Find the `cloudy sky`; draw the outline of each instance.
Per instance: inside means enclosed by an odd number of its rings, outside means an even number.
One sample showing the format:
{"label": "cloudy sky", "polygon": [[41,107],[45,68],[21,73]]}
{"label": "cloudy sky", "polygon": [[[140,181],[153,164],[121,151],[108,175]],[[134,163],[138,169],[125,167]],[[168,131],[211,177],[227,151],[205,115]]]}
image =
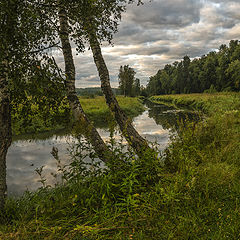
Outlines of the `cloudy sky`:
{"label": "cloudy sky", "polygon": [[[240,0],[152,0],[151,2],[145,1],[144,6],[129,6],[126,13],[123,14],[119,27],[119,31],[114,37],[114,46],[107,46],[103,47],[103,54],[111,76],[111,83],[112,87],[118,87],[118,72],[121,65],[128,65],[134,68],[137,73],[136,77],[140,78],[142,85],[146,85],[149,77],[153,75],[167,63],[172,63],[177,60],[181,60],[183,56],[187,55],[193,58],[202,56],[210,51],[215,50],[222,44],[226,44],[232,39],[240,39]],[[91,51],[86,51],[83,55],[75,56],[75,60],[77,76],[76,87],[96,87],[101,85],[92,58]],[[59,55],[57,59],[60,66],[63,66],[63,58]]]}

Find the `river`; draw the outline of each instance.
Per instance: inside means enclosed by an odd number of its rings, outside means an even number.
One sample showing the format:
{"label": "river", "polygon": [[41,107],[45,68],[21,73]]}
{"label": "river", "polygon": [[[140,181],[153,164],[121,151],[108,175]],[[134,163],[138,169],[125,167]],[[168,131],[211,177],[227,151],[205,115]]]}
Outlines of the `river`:
{"label": "river", "polygon": [[[76,140],[70,133],[63,131],[56,133],[39,134],[33,137],[31,136],[21,136],[14,140],[8,152],[7,159],[7,173],[8,195],[21,195],[25,190],[34,191],[43,185],[39,182],[40,178],[35,169],[39,168],[43,166],[43,175],[46,180],[46,184],[53,185],[59,180],[54,176],[57,172],[57,162],[50,153],[53,147],[58,148],[59,156],[63,165],[69,163],[71,159],[68,148],[69,150]],[[194,114],[188,111],[178,110],[168,106],[148,102],[146,105],[146,110],[140,115],[133,119],[133,124],[139,133],[148,140],[159,144],[159,149],[163,151],[169,143],[170,139],[170,132],[177,127],[178,119],[193,118]],[[105,128],[99,128],[98,131],[104,140],[109,140],[109,131]],[[116,132],[115,138],[120,138],[118,130]]]}

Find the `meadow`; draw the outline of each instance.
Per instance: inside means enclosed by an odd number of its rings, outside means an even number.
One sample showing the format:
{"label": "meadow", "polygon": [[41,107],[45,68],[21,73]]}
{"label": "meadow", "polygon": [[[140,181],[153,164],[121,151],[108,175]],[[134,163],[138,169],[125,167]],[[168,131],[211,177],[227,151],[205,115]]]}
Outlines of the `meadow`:
{"label": "meadow", "polygon": [[[160,103],[173,104],[177,107],[187,107],[203,112],[204,116],[201,121],[179,123],[178,135],[173,133],[172,141],[167,149],[160,154],[147,152],[140,159],[129,149],[127,153],[122,153],[123,146],[111,141],[109,146],[115,151],[115,157],[103,170],[94,159],[94,154],[90,150],[93,163],[90,168],[84,161],[84,157],[81,151],[82,142],[76,148],[71,168],[64,172],[64,183],[52,188],[44,187],[34,193],[27,193],[19,199],[8,199],[5,214],[1,216],[0,239],[83,239],[87,240],[104,239],[199,239],[240,239],[240,171],[240,93],[221,93],[219,94],[201,94],[154,96],[149,100]],[[91,149],[86,142],[85,148]]]}

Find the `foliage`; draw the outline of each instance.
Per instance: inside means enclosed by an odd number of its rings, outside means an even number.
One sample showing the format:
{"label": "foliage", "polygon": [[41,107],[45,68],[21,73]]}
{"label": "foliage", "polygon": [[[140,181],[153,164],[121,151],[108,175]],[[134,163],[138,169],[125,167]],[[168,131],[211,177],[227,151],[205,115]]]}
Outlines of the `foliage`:
{"label": "foliage", "polygon": [[77,46],[78,53],[84,51],[89,42],[89,38],[91,34],[95,35],[99,42],[105,41],[112,42],[113,34],[117,32],[118,23],[121,19],[121,14],[126,10],[126,6],[131,3],[137,2],[138,5],[141,4],[141,0],[110,0],[94,0],[96,1],[88,0],[80,0],[82,1],[70,0],[72,1],[61,0],[61,3],[67,8],[68,12],[68,16],[73,27],[72,26],[71,36]]}
{"label": "foliage", "polygon": [[12,129],[13,135],[17,135],[31,133],[37,133],[46,131],[62,129],[67,127],[71,125],[72,121],[71,113],[66,98],[65,98],[59,103],[54,105],[49,103],[49,99],[43,96],[38,103],[31,102],[31,98],[27,98],[26,100],[19,103],[12,102],[12,114],[11,112],[12,120]]}
{"label": "foliage", "polygon": [[140,79],[136,78],[135,79],[133,85],[133,96],[139,96],[140,94],[141,89],[140,84]]}
{"label": "foliage", "polygon": [[[13,134],[16,135],[30,133],[37,133],[45,131],[56,130],[71,127],[73,123],[73,119],[68,103],[67,99],[65,98],[59,103],[54,105],[48,102],[48,101],[52,100],[43,96],[38,103],[33,103],[29,97],[24,102],[15,104],[13,101],[12,106],[12,118]],[[89,117],[94,123],[98,127],[106,127],[107,123],[114,121],[112,117],[109,110],[103,97],[99,97],[93,96],[93,98],[85,97],[80,97],[80,101],[82,105],[84,110]],[[144,110],[142,103],[136,98],[125,98],[118,96],[117,98],[121,107],[126,114],[131,118],[135,117]]]}
{"label": "foliage", "polygon": [[120,67],[119,72],[118,79],[119,77],[119,88],[121,92],[122,95],[127,96],[131,96],[131,97],[140,95],[140,81],[137,77],[136,79],[135,76],[136,73],[133,68],[132,68],[127,65],[125,65]]}
{"label": "foliage", "polygon": [[[73,161],[69,168],[62,169],[65,183],[54,188],[43,188],[35,193],[27,193],[19,199],[7,199],[6,214],[0,226],[0,239],[132,239],[238,239],[240,226],[239,222],[240,214],[239,198],[240,192],[239,182],[240,132],[240,108],[239,93],[225,93],[223,94],[206,94],[159,96],[162,102],[165,97],[167,103],[176,103],[204,110],[207,114],[204,120],[198,123],[185,123],[177,135],[172,135],[172,142],[160,159],[148,152],[141,160],[133,154],[131,150],[111,139],[110,146],[114,150],[115,158],[104,167],[100,166],[88,144],[83,144],[82,140],[72,150]],[[84,160],[85,156],[91,157],[87,164]]]}
{"label": "foliage", "polygon": [[209,54],[205,55],[198,59],[194,59],[191,61],[189,57],[185,56],[181,62],[174,62],[172,65],[168,64],[154,76],[150,77],[150,79],[146,89],[149,96],[150,95],[170,94],[189,93],[198,93],[207,92],[211,93],[219,91],[240,91],[239,79],[240,73],[240,42],[237,40],[231,40],[228,47],[225,45],[221,45],[218,52],[210,52]]}
{"label": "foliage", "polygon": [[[30,91],[33,96],[35,101],[39,101],[39,95],[52,95],[54,90],[61,96],[62,86],[63,82],[58,69],[53,58],[48,56],[47,52],[45,50],[52,46],[57,47],[58,42],[54,34],[50,34],[52,25],[51,27],[45,16],[40,13],[37,5],[32,4],[25,0],[20,2],[19,0],[7,1],[3,0],[0,5],[1,39],[0,45],[1,51],[0,57],[7,57],[9,64],[8,74],[9,74],[9,85],[12,100],[17,101],[25,100]],[[55,99],[57,98],[56,92],[54,93]]]}
{"label": "foliage", "polygon": [[[14,134],[24,133],[27,128],[27,132],[42,131],[44,128],[47,129],[58,121],[64,121],[67,115],[63,109],[57,110],[57,108],[63,100],[64,96],[64,83],[61,76],[61,72],[58,68],[53,57],[48,56],[46,50],[51,46],[57,47],[58,42],[55,34],[50,34],[52,25],[47,20],[45,15],[40,15],[38,6],[27,1],[20,1],[18,0],[8,1],[3,0],[0,5],[1,38],[0,45],[1,53],[0,58],[6,56],[9,62],[8,71],[8,78],[7,87],[11,100],[11,108],[14,128],[13,130]],[[50,119],[48,115],[55,116]],[[46,123],[44,127],[43,121]]]}
{"label": "foliage", "polygon": [[[42,18],[46,20],[47,29],[49,30],[46,36],[50,37],[53,36],[58,36],[58,15],[59,7],[63,7],[67,11],[67,15],[70,26],[71,25],[69,33],[70,39],[76,44],[77,48],[77,52],[83,52],[88,45],[89,37],[89,33],[95,34],[97,38],[100,42],[107,41],[111,43],[113,34],[117,32],[118,22],[121,18],[121,15],[126,9],[127,4],[135,2],[134,0],[110,0],[77,0],[33,0],[32,5],[38,8],[38,13]],[[135,1],[140,5],[141,0]]]}

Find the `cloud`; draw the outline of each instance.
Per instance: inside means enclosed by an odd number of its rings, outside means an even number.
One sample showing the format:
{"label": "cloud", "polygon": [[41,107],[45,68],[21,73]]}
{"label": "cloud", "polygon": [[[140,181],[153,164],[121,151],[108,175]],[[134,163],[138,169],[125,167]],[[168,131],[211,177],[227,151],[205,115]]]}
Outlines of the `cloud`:
{"label": "cloud", "polygon": [[154,0],[151,2],[146,2],[144,7],[140,7],[132,6],[128,8],[127,19],[129,21],[131,21],[140,25],[147,28],[167,28],[167,29],[171,28],[175,29],[189,25],[200,20],[200,14],[199,10],[201,7],[201,2],[198,0],[173,0],[169,1],[161,0]]}
{"label": "cloud", "polygon": [[225,38],[226,39],[230,40],[233,39],[239,39],[240,28],[240,24],[236,24],[234,27],[227,32],[226,31]]}
{"label": "cloud", "polygon": [[[181,60],[183,56],[188,55],[192,58],[202,56],[210,51],[215,50],[222,44],[226,44],[232,39],[240,39],[240,4],[239,0],[221,0],[173,0],[169,1],[163,0],[155,0],[148,2],[147,0],[143,6],[129,5],[127,12],[122,15],[122,21],[119,25],[119,31],[113,38],[114,46],[103,45],[102,51],[111,76],[111,83],[113,87],[118,87],[118,70],[121,65],[129,65],[134,68],[142,84],[146,84],[150,76],[154,75],[158,70],[166,64]],[[85,53],[74,57],[76,66],[77,77],[76,86],[79,87],[100,86],[100,82],[92,56],[91,51],[86,51]],[[63,58],[59,56],[58,59],[62,68],[64,67]]]}

